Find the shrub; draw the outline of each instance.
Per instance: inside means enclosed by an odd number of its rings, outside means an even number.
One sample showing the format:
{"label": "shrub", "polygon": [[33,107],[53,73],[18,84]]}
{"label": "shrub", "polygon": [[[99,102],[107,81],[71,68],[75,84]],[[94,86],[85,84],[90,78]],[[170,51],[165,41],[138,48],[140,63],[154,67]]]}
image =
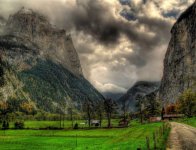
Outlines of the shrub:
{"label": "shrub", "polygon": [[74,129],[78,129],[78,123],[75,123],[74,128]]}
{"label": "shrub", "polygon": [[14,125],[15,127],[15,129],[24,129],[24,122],[22,121],[16,121]]}
{"label": "shrub", "polygon": [[9,122],[4,120],[2,125],[2,129],[5,129],[3,130],[8,129],[9,129]]}

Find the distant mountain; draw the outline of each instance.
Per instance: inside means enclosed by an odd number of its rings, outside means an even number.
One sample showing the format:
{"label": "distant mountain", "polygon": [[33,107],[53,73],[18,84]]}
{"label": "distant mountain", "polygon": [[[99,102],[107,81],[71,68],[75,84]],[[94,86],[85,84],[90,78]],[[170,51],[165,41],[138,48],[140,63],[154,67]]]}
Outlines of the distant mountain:
{"label": "distant mountain", "polygon": [[196,91],[196,18],[196,2],[194,2],[194,4],[188,8],[185,12],[183,12],[174,25],[171,31],[171,39],[165,56],[164,63],[164,71],[160,89],[160,99],[164,101],[166,103],[170,102],[175,102],[183,91],[189,88],[193,90],[194,91]]}
{"label": "distant mountain", "polygon": [[128,109],[128,110],[133,112],[136,111],[136,106],[135,108],[136,102],[136,98],[138,95],[145,96],[151,93],[156,92],[158,91],[160,84],[160,82],[154,82],[142,81],[138,81],[140,82],[136,82],[127,92],[127,93],[120,97],[117,101],[121,107],[122,106],[125,104]]}
{"label": "distant mountain", "polygon": [[0,70],[2,70],[2,74],[0,74],[0,78],[3,82],[0,88],[0,100],[17,99],[27,101],[32,101],[35,105],[37,109],[42,109],[49,112],[55,112],[57,108],[61,107],[62,104],[66,104],[66,107],[73,104],[79,111],[81,108],[81,104],[86,100],[90,100],[96,103],[104,99],[104,98],[83,76],[82,70],[77,52],[74,47],[71,36],[66,34],[65,30],[56,28],[50,24],[47,18],[29,9],[23,8],[16,13],[10,16],[5,26],[4,33],[0,38],[0,53],[1,59]]}
{"label": "distant mountain", "polygon": [[125,94],[123,93],[116,93],[108,92],[104,92],[106,93],[102,93],[105,98],[112,98],[113,100],[117,100],[123,95]]}

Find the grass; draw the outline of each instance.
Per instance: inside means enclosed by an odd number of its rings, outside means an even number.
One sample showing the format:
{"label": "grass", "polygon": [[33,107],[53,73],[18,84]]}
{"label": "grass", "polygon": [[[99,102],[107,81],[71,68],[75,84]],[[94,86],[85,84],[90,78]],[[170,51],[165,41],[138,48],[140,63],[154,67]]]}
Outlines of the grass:
{"label": "grass", "polygon": [[165,129],[166,130],[164,135],[163,133],[163,137],[162,137],[160,142],[159,143],[159,147],[163,149],[161,150],[165,150],[167,146],[167,143],[168,139],[171,129],[171,125],[166,123],[169,127]]}
{"label": "grass", "polygon": [[[37,129],[51,127],[59,128],[60,126],[60,121],[26,121],[24,122],[25,124],[25,128],[30,129]],[[88,127],[88,126],[86,123],[85,125],[80,123],[84,123],[86,121],[84,120],[78,120],[73,122],[74,124],[77,123],[78,123],[79,127],[82,128]],[[64,123],[64,128],[72,128],[72,122],[70,120],[65,120]],[[119,119],[112,119],[112,125],[114,126],[118,126]],[[107,120],[103,120],[102,122],[102,126],[105,127],[107,127]],[[14,122],[10,122],[10,128],[14,128]],[[130,123],[132,124],[136,123],[134,122]],[[0,126],[2,126],[1,123]],[[62,122],[61,125],[63,124]]]}
{"label": "grass", "polygon": [[[152,133],[162,125],[162,123],[153,123],[140,125],[139,123],[135,122],[128,128],[119,128],[105,129],[101,128],[97,129],[89,129],[67,130],[6,130],[5,133],[1,129],[0,134],[0,150],[22,150],[29,149],[34,150],[32,149],[41,150],[67,150],[71,149],[80,150],[90,149],[97,150],[135,150],[139,147],[146,150],[146,144],[145,137],[150,135],[150,146],[153,147],[152,137]],[[35,122],[28,122],[27,125],[31,126],[35,126]]]}
{"label": "grass", "polygon": [[193,118],[184,118],[176,120],[174,121],[178,122],[190,125],[191,126],[196,127],[196,117],[191,117]]}

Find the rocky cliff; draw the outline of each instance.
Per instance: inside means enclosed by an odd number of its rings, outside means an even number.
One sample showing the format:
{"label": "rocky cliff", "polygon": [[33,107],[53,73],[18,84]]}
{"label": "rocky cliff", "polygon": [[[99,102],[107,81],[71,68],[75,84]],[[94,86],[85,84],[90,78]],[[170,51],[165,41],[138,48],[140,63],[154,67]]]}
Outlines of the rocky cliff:
{"label": "rocky cliff", "polygon": [[140,95],[143,97],[154,92],[157,92],[158,88],[159,90],[160,82],[154,82],[142,81],[138,81],[140,82],[136,82],[127,92],[127,93],[120,97],[117,101],[122,107],[125,104],[128,110],[133,112],[137,110],[136,107],[136,102],[137,102],[136,98],[139,94]]}
{"label": "rocky cliff", "polygon": [[28,9],[23,8],[15,14],[10,16],[7,22],[6,27],[5,33],[8,35],[13,35],[16,37],[21,37],[26,40],[30,41],[40,48],[39,50],[39,54],[57,63],[60,63],[70,71],[76,75],[82,75],[82,71],[77,53],[73,45],[73,43],[70,35],[67,35],[65,30],[63,29],[59,29],[51,25],[47,19],[47,18],[35,12],[32,11],[34,10]]}
{"label": "rocky cliff", "polygon": [[0,35],[3,33],[4,27],[6,23],[6,21],[1,15],[0,18]]}
{"label": "rocky cliff", "polygon": [[194,4],[187,9],[178,19],[176,23],[174,25],[171,31],[171,39],[165,56],[164,63],[164,71],[160,89],[160,98],[165,102],[174,102],[177,100],[179,96],[185,89],[190,88],[194,90],[196,90],[195,83],[196,85],[196,2],[194,2]]}
{"label": "rocky cliff", "polygon": [[66,105],[75,105],[77,109],[81,109],[82,102],[88,99],[97,102],[103,99],[103,97],[83,76],[79,58],[74,46],[70,35],[67,35],[65,30],[58,29],[50,24],[47,18],[29,9],[23,8],[14,14],[10,16],[4,28],[3,34],[0,38],[1,67],[3,71],[1,78],[4,83],[0,89],[0,95],[2,100],[7,100],[12,98],[24,100],[33,101],[38,109],[43,109],[47,111],[53,112],[56,110],[56,106],[66,103]]}

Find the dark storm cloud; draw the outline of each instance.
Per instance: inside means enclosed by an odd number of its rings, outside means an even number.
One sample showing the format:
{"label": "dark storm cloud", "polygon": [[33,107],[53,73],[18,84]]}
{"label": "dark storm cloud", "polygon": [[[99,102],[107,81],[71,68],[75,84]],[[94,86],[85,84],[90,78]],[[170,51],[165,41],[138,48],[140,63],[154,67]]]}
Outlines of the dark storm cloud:
{"label": "dark storm cloud", "polygon": [[177,18],[179,16],[180,12],[179,10],[172,10],[168,12],[164,12],[161,14],[165,17],[172,17]]}
{"label": "dark storm cloud", "polygon": [[126,9],[123,9],[120,13],[120,15],[124,17],[126,19],[130,21],[134,21],[137,20],[136,14],[133,12]]}
{"label": "dark storm cloud", "polygon": [[[156,35],[152,38],[145,34],[136,30],[137,26],[138,25],[132,25],[128,22],[123,21],[119,19],[118,21],[109,11],[110,8],[99,0],[77,0],[77,4],[76,8],[72,10],[71,14],[70,12],[71,17],[71,21],[69,20],[72,24],[67,28],[74,28],[78,31],[81,31],[87,33],[85,34],[89,34],[101,43],[107,45],[113,45],[119,44],[119,39],[121,34],[123,34],[127,36],[130,40],[141,46],[141,47],[144,51],[148,50],[149,51],[161,41],[161,36]],[[142,19],[138,22],[138,24],[140,23],[149,25],[149,28],[154,28],[155,31],[157,31],[155,28],[159,27],[158,31],[161,31],[161,33],[165,33],[170,25],[160,20],[149,20],[144,18],[140,18]],[[132,18],[137,19],[136,16],[133,15]]]}
{"label": "dark storm cloud", "polygon": [[131,0],[119,0],[119,2],[123,5],[129,5]]}
{"label": "dark storm cloud", "polygon": [[72,10],[71,14],[70,12],[72,25],[71,27],[74,27],[76,30],[86,32],[84,33],[89,34],[92,36],[97,40],[104,44],[113,43],[117,42],[120,35],[121,29],[119,22],[116,21],[113,17],[108,11],[107,5],[105,5],[99,0],[77,0],[77,4],[76,9]]}

